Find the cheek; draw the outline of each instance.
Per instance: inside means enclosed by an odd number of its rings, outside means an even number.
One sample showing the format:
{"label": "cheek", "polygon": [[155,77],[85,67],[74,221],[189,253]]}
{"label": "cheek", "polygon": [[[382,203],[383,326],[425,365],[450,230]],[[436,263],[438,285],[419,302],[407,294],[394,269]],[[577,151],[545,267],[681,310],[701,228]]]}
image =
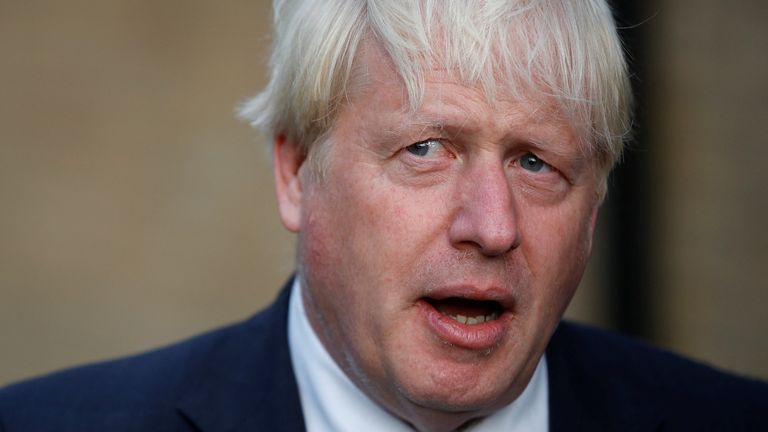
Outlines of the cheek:
{"label": "cheek", "polygon": [[313,286],[322,287],[324,296],[344,297],[343,304],[355,303],[360,304],[367,303],[384,290],[376,289],[360,289],[367,286],[380,286],[397,273],[397,260],[401,254],[397,251],[402,250],[404,221],[409,220],[408,212],[399,202],[396,196],[370,182],[366,184],[342,176],[317,187],[307,194],[302,230],[299,235],[300,245],[300,259],[307,271]]}
{"label": "cheek", "polygon": [[352,247],[358,252],[375,254],[377,258],[377,265],[398,265],[400,261],[410,262],[415,255],[426,253],[429,246],[445,227],[445,204],[447,200],[436,190],[417,190],[401,187],[386,180],[386,176],[379,179],[358,190],[354,190],[355,185],[345,191],[344,199],[347,221],[343,228],[347,233]]}
{"label": "cheek", "polygon": [[[342,341],[349,346],[354,337],[355,329],[350,322],[365,322],[360,315],[361,311],[370,310],[371,290],[364,289],[371,283],[371,273],[367,270],[372,260],[364,242],[356,241],[360,234],[354,221],[359,218],[355,210],[343,205],[341,201],[335,201],[324,192],[320,192],[307,199],[307,210],[299,236],[299,261],[300,269],[307,283],[309,300],[307,312],[315,317],[316,327],[321,329],[325,334],[325,341]],[[331,351],[346,351],[343,346],[334,346]]]}
{"label": "cheek", "polygon": [[556,290],[564,294],[570,294],[566,298],[575,291],[588,260],[591,248],[591,209],[578,207],[557,211],[545,211],[532,213],[524,237],[525,254],[529,260],[530,267],[536,278],[546,282],[541,283],[541,290]]}

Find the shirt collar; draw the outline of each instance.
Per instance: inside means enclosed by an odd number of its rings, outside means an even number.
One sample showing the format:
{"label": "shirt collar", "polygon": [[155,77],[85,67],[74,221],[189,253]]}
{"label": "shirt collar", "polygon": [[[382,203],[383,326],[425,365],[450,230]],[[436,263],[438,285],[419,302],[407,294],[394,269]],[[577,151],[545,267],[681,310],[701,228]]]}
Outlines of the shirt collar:
{"label": "shirt collar", "polygon": [[[341,432],[365,430],[372,432],[408,432],[413,431],[408,425],[382,408],[356,387],[330,356],[310,325],[303,304],[299,279],[295,277],[292,289],[289,308],[288,327],[288,338],[293,368],[295,372],[307,431],[311,432],[332,430]],[[466,429],[472,432],[487,432],[501,430],[535,432],[548,430],[548,384],[546,360],[543,355],[532,377],[523,393],[512,403]]]}

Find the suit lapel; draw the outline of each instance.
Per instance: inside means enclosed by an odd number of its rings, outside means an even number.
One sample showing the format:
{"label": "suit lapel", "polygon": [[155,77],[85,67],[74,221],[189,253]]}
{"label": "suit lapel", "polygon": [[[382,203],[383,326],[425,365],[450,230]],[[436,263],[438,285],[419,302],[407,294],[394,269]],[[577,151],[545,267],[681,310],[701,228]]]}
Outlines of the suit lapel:
{"label": "suit lapel", "polygon": [[288,300],[292,281],[288,281],[274,304],[245,323],[235,327],[229,331],[204,363],[206,369],[199,372],[200,378],[192,382],[177,406],[181,414],[203,432],[228,432],[260,430],[283,431],[305,430],[297,386],[291,364],[287,335]]}
{"label": "suit lapel", "polygon": [[632,386],[627,386],[623,379],[625,372],[608,367],[596,360],[602,356],[610,347],[589,343],[578,334],[579,330],[567,323],[561,323],[551,340],[546,353],[549,377],[550,423],[550,432],[581,431],[610,431],[645,432],[658,430],[661,422],[657,408],[653,404],[653,395],[635,394]]}

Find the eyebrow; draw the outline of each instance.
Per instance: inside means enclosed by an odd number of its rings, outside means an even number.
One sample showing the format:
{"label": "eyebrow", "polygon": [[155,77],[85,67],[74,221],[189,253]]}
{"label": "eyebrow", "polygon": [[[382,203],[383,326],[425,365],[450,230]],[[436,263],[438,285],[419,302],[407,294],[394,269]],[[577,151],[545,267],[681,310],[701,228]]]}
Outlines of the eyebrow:
{"label": "eyebrow", "polygon": [[407,114],[402,123],[392,130],[384,131],[388,136],[395,137],[407,134],[411,135],[415,133],[421,135],[428,133],[439,135],[446,135],[455,136],[476,133],[480,128],[472,124],[471,118],[467,115],[460,119],[458,115],[454,114],[435,114],[420,112],[411,114]]}
{"label": "eyebrow", "polygon": [[[435,138],[444,137],[450,138],[471,136],[483,132],[482,119],[478,119],[476,114],[469,110],[446,104],[440,105],[438,109],[425,107],[412,111],[407,109],[402,112],[397,125],[380,132],[388,139],[400,139],[407,137],[414,139],[418,137],[433,134]],[[559,117],[546,115],[539,107],[533,114],[515,113],[498,120],[504,123],[497,126],[499,130],[503,130],[504,140],[513,141],[525,141],[534,146],[560,155],[573,157],[571,152],[554,145],[558,143],[560,139],[552,139],[554,134],[559,134],[562,127],[568,128]]]}

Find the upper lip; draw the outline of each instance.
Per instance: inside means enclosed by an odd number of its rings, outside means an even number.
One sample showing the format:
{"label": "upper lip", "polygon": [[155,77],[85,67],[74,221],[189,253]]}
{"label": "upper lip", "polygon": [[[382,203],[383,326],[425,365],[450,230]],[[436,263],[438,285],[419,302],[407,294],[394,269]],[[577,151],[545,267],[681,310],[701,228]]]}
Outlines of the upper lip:
{"label": "upper lip", "polygon": [[456,285],[442,286],[436,288],[430,289],[423,297],[437,300],[441,300],[454,297],[478,301],[493,301],[498,303],[505,310],[511,309],[515,303],[513,293],[508,289],[502,288],[497,285],[482,286],[470,284],[460,284]]}

